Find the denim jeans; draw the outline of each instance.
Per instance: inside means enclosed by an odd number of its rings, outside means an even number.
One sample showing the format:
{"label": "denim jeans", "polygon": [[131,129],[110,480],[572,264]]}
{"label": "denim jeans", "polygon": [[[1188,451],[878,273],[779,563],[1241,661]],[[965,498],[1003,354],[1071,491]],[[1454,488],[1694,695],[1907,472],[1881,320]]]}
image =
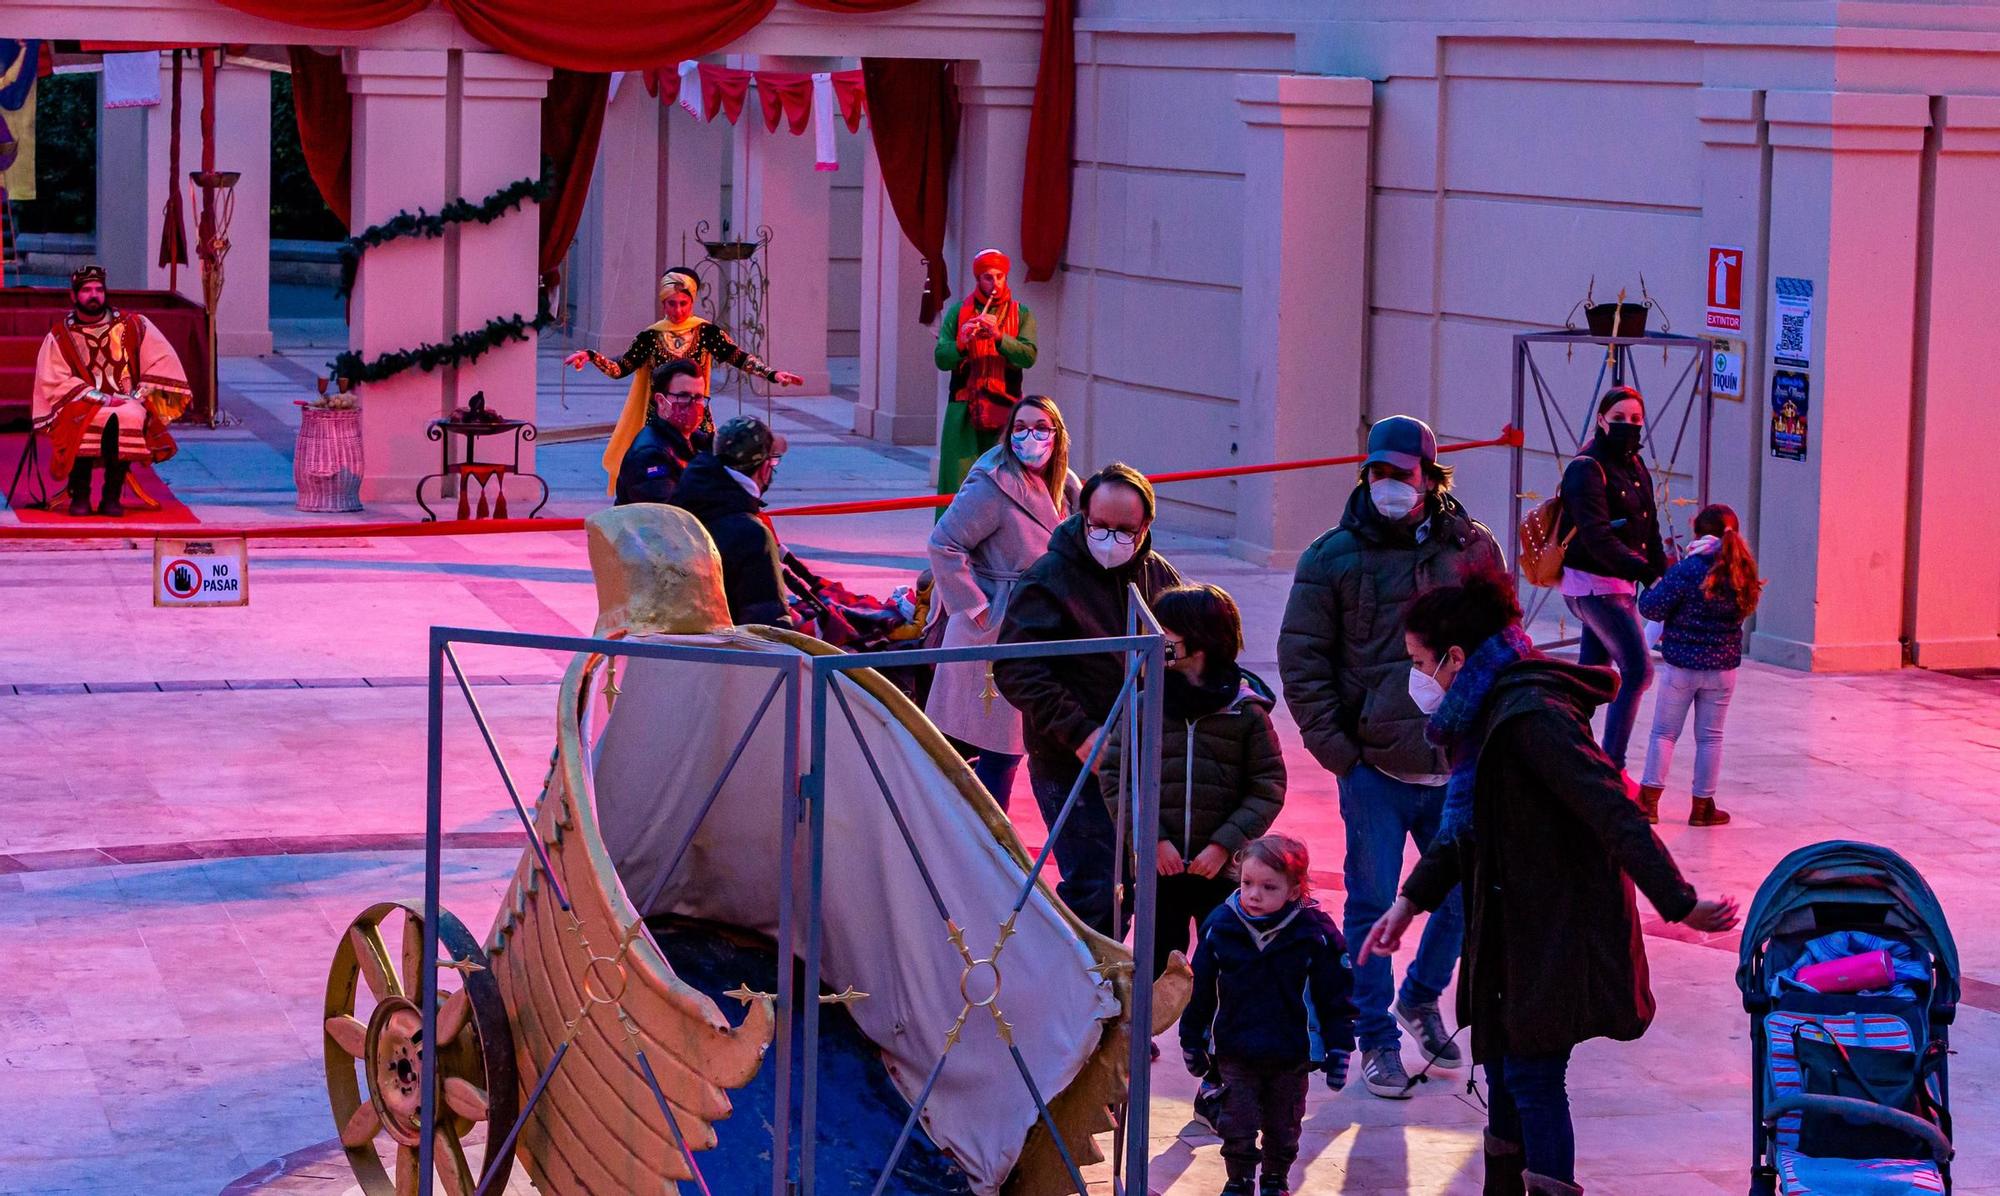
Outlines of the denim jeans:
{"label": "denim jeans", "polygon": [[1018,755],[977,748],[972,768],[975,775],[1004,811],[1008,809],[1013,785],[1023,757]]}
{"label": "denim jeans", "polygon": [[[1081,792],[1055,840],[1054,853],[1060,877],[1056,893],[1086,926],[1115,939],[1122,936],[1112,923],[1114,876],[1114,827],[1094,774],[1084,775]],[[1053,827],[1076,780],[1083,772],[1081,762],[1073,756],[1053,757],[1029,755],[1028,766],[1031,788],[1045,825]]]}
{"label": "denim jeans", "polygon": [[1635,598],[1627,594],[1565,596],[1565,604],[1583,625],[1578,662],[1587,665],[1615,664],[1621,681],[1613,701],[1607,706],[1601,743],[1604,751],[1622,771],[1625,765],[1640,700],[1652,679],[1651,653],[1645,642]]}
{"label": "denim jeans", "polygon": [[[1438,833],[1446,788],[1411,784],[1361,764],[1339,779],[1340,809],[1346,833],[1344,931],[1351,952],[1356,951],[1377,919],[1387,910],[1398,892],[1406,839],[1415,841],[1420,851],[1429,849]],[[1444,905],[1428,919],[1400,992],[1410,1004],[1436,1001],[1450,980],[1462,946],[1463,917],[1460,893],[1455,889]],[[1401,1033],[1390,1011],[1394,983],[1391,961],[1377,956],[1353,966],[1353,999],[1357,1012],[1354,1031],[1361,1050],[1396,1047]]]}
{"label": "denim jeans", "polygon": [[1569,1051],[1559,1055],[1534,1057],[1508,1056],[1487,1062],[1489,1130],[1497,1139],[1522,1145],[1526,1171],[1567,1183],[1575,1183],[1575,1141],[1566,1086]]}
{"label": "denim jeans", "polygon": [[1694,712],[1696,750],[1692,794],[1699,798],[1714,798],[1718,784],[1727,711],[1736,686],[1738,670],[1687,670],[1669,664],[1662,666],[1643,783],[1649,786],[1664,786],[1671,767],[1672,756],[1691,706]]}

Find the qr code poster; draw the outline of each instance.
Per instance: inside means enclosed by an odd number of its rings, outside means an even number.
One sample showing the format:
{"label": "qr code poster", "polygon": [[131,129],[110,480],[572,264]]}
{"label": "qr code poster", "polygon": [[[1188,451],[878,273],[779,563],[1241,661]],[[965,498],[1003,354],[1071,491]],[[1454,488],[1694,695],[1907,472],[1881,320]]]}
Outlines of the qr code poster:
{"label": "qr code poster", "polygon": [[1810,368],[1813,339],[1813,317],[1814,285],[1812,280],[1784,277],[1776,277],[1773,311],[1772,358],[1776,364],[1797,369]]}

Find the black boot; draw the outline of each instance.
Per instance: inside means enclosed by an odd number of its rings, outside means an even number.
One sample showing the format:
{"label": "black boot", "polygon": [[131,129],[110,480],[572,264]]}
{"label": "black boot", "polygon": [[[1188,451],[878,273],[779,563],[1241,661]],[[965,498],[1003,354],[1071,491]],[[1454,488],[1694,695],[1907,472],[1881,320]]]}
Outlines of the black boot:
{"label": "black boot", "polygon": [[1482,1196],[1524,1196],[1526,1190],[1523,1175],[1523,1149],[1521,1145],[1498,1138],[1489,1131],[1484,1135],[1484,1173]]}
{"label": "black boot", "polygon": [[90,499],[91,482],[96,462],[79,458],[73,465],[67,481],[69,496],[68,514],[72,516],[88,516],[92,514]]}
{"label": "black boot", "polygon": [[1254,1160],[1246,1162],[1235,1159],[1226,1159],[1227,1181],[1222,1191],[1222,1196],[1255,1196],[1256,1174],[1256,1164]]}
{"label": "black boot", "polygon": [[105,462],[101,495],[96,509],[99,516],[120,517],[125,513],[122,504],[122,492],[129,467],[125,461],[114,458]]}

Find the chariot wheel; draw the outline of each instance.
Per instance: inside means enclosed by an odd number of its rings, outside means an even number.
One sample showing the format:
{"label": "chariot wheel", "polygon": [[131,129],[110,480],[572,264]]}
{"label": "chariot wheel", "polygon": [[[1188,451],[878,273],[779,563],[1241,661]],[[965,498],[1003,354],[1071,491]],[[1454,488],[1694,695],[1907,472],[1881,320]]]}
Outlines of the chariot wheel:
{"label": "chariot wheel", "polygon": [[[333,957],[325,997],[324,1049],[329,1100],[340,1139],[361,1189],[370,1196],[411,1196],[418,1191],[421,1093],[422,1003],[434,978],[421,976],[422,909],[416,902],[384,902],[365,909],[348,927]],[[438,995],[439,1064],[434,1155],[439,1192],[468,1196],[493,1172],[488,1192],[504,1191],[513,1158],[497,1146],[517,1118],[518,1078],[505,1005],[484,951],[458,918],[441,910],[438,959],[446,980]],[[488,1129],[480,1167],[473,1168],[462,1141],[479,1123]],[[397,951],[391,953],[384,935],[396,914],[402,915]],[[393,1170],[383,1162],[383,1145],[393,1149]]]}

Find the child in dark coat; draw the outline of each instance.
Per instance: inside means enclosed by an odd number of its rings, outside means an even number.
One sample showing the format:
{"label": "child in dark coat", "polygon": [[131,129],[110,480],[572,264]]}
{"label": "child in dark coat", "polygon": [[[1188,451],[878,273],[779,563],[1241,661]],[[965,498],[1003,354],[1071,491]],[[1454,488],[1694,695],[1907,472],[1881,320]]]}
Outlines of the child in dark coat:
{"label": "child in dark coat", "polygon": [[[1285,836],[1267,834],[1237,855],[1239,888],[1204,924],[1194,958],[1195,989],[1180,1023],[1182,1048],[1190,1072],[1200,1077],[1217,1070],[1223,1085],[1217,1124],[1228,1177],[1222,1196],[1290,1196],[1289,1172],[1297,1157],[1311,1071],[1322,1070],[1330,1090],[1343,1087],[1353,1042],[1352,976],[1345,943],[1335,922],[1309,897],[1309,856],[1303,844]],[[1315,1036],[1322,1052],[1313,1058]]]}

